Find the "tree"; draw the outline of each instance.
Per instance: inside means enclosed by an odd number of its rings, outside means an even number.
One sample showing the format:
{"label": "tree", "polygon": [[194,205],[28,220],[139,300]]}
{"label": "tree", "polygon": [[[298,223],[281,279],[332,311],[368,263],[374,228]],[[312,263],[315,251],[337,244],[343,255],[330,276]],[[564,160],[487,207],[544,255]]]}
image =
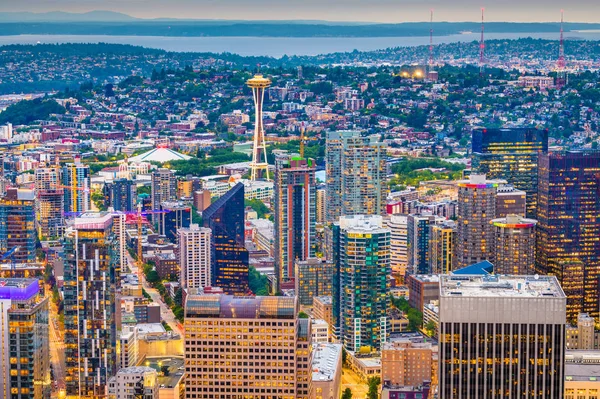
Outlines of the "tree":
{"label": "tree", "polygon": [[435,329],[435,323],[431,320],[427,322],[424,327],[430,337],[434,335]]}
{"label": "tree", "polygon": [[343,392],[342,397],[342,399],[352,399],[353,395],[352,396],[352,392],[350,388],[346,388]]}
{"label": "tree", "polygon": [[152,284],[157,283],[160,279],[160,278],[158,274],[155,270],[152,270],[147,273],[146,278],[147,282]]}
{"label": "tree", "polygon": [[303,311],[300,311],[298,315],[298,318],[309,318],[308,314]]}
{"label": "tree", "polygon": [[378,399],[379,397],[379,389],[378,389],[381,382],[381,381],[380,377],[376,376],[376,377],[369,378],[368,383],[369,388],[368,393],[367,395],[368,399]]}

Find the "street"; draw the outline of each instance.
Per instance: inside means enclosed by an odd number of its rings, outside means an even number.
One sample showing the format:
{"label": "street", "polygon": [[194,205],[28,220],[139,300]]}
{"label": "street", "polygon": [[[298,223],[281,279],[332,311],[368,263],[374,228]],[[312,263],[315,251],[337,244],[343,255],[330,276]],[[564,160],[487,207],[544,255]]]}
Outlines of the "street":
{"label": "street", "polygon": [[52,397],[55,398],[64,396],[66,386],[65,385],[65,347],[58,319],[58,310],[56,305],[52,300],[52,291],[48,285],[46,288],[46,296],[48,297],[49,317],[49,329],[50,333],[49,337],[50,351],[50,359],[52,367],[54,371],[54,378],[52,382]]}
{"label": "street", "polygon": [[367,397],[368,391],[368,385],[360,379],[360,378],[352,369],[343,366],[342,373],[342,386],[341,391],[343,392],[346,388],[350,388],[353,394],[353,398],[358,399],[362,399]]}

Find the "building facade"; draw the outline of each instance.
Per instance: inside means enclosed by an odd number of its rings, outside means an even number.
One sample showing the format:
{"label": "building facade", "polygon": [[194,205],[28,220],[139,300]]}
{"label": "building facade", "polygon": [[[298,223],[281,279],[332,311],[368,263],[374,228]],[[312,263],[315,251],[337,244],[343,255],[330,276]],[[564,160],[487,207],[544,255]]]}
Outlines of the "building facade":
{"label": "building facade", "polygon": [[110,382],[108,394],[108,399],[159,399],[159,393],[158,374],[156,370],[150,367],[142,366],[136,367],[128,367],[120,369]]}
{"label": "building facade", "polygon": [[35,218],[35,197],[34,190],[9,188],[4,197],[0,199],[0,253],[5,254],[12,250],[11,261],[17,263],[27,263],[36,261],[36,241]]}
{"label": "building facade", "polygon": [[433,215],[418,215],[408,215],[407,222],[407,236],[408,258],[408,272],[411,274],[431,274],[430,245],[430,240],[431,226],[437,224],[444,222],[444,218]]}
{"label": "building facade", "polygon": [[304,261],[297,260],[295,263],[295,295],[297,295],[300,305],[313,306],[313,297],[326,296],[332,296],[332,290],[334,269],[334,263],[317,258],[310,258]]}
{"label": "building facade", "polygon": [[299,309],[296,297],[246,297],[222,295],[189,295],[186,300],[185,313],[185,347],[186,374],[185,397],[191,399],[226,399],[234,397],[251,397],[257,399],[285,398],[296,399],[309,399],[312,392],[312,351],[310,325],[309,319],[301,319],[297,317]]}
{"label": "building facade", "polygon": [[[600,178],[600,151],[584,151],[582,152],[562,152],[545,154],[540,157],[539,172],[539,197],[537,235],[536,268],[538,273],[557,275],[568,298],[568,317],[570,321],[576,320],[577,314],[585,312],[598,320],[599,314],[600,239]],[[580,295],[582,287],[584,295]]]}
{"label": "building facade", "polygon": [[515,189],[513,186],[507,184],[498,186],[496,198],[496,218],[503,218],[510,214],[518,215],[524,217],[525,217],[527,211],[526,204],[527,194],[523,191]]}
{"label": "building facade", "polygon": [[61,236],[64,232],[64,197],[63,188],[60,188],[61,182],[61,169],[58,166],[54,167],[46,167],[35,169],[35,182],[36,198],[35,202],[36,216],[36,224],[39,238],[56,238]]}
{"label": "building facade", "polygon": [[535,274],[535,226],[538,221],[531,219],[527,219],[517,215],[510,214],[503,218],[493,219],[491,222],[494,227],[495,233],[495,239],[493,240],[494,252],[494,270],[495,274],[530,275]]}
{"label": "building facade", "polygon": [[192,224],[189,228],[182,228],[178,230],[180,278],[181,289],[194,288],[202,288],[212,286],[211,248],[212,234],[211,229]]}
{"label": "building facade", "polygon": [[329,222],[337,222],[342,213],[342,176],[343,172],[342,159],[344,143],[345,140],[354,137],[360,137],[360,132],[354,131],[328,131],[326,139],[326,197],[325,208],[326,220]]}
{"label": "building facade", "polygon": [[438,274],[447,274],[455,269],[455,250],[457,233],[456,224],[452,221],[444,221],[443,223],[431,225],[429,227],[429,258],[431,266],[431,273]]}
{"label": "building facade", "polygon": [[564,381],[566,298],[555,276],[440,276],[439,360],[439,394],[441,398],[451,399],[486,398],[526,398],[551,399],[564,397]]}
{"label": "building facade", "polygon": [[111,214],[103,213],[85,213],[74,220],[73,225],[66,231],[64,241],[65,254],[64,281],[64,331],[66,375],[65,379],[67,395],[96,396],[105,394],[109,378],[116,372],[116,345],[117,337],[115,319],[115,296],[117,279],[114,253],[118,251],[112,228],[113,219]]}
{"label": "building facade", "polygon": [[527,192],[527,217],[535,219],[537,210],[538,174],[538,167],[539,157],[548,153],[548,131],[534,128],[519,128],[503,129],[477,129],[473,131],[472,142],[472,168],[476,173],[485,174],[491,179],[499,179],[506,180],[517,189]]}
{"label": "building facade", "polygon": [[226,295],[246,295],[249,291],[248,281],[249,277],[249,253],[244,246],[245,238],[244,234],[245,224],[244,185],[239,183],[202,212],[204,225],[212,230],[211,255],[211,276],[212,286],[221,288]]}
{"label": "building facade", "polygon": [[12,279],[0,279],[0,396],[4,398],[25,399],[34,398],[49,399],[51,394],[50,375],[48,300],[40,291],[38,279]]}
{"label": "building facade", "polygon": [[182,228],[188,228],[191,223],[191,207],[182,202],[176,201],[165,201],[160,204],[160,209],[164,213],[160,213],[159,230],[159,234],[166,236],[170,241],[175,242],[177,238],[178,230]]}
{"label": "building facade", "polygon": [[459,180],[457,231],[456,255],[457,259],[457,268],[463,268],[482,261],[487,260],[493,263],[493,248],[494,230],[490,222],[496,216],[496,194],[498,185],[505,182],[487,180],[485,175],[471,175],[469,180]]}
{"label": "building facade", "polygon": [[136,195],[136,185],[134,181],[126,179],[116,179],[111,183],[106,185],[107,197],[109,206],[113,208],[116,211],[125,211],[130,212],[135,211]]}
{"label": "building facade", "polygon": [[405,215],[391,215],[386,223],[391,232],[390,249],[391,247],[391,257],[390,261],[392,274],[401,281],[404,281],[404,277],[406,273],[408,264],[408,217]]}
{"label": "building facade", "polygon": [[[151,177],[151,204],[152,210],[159,210],[162,202],[169,201],[173,201],[177,200],[177,184],[176,177],[173,171],[165,168],[160,168],[152,172]],[[153,221],[157,222],[158,217],[153,214]]]}
{"label": "building facade", "polygon": [[315,256],[316,212],[316,182],[315,177],[316,165],[314,159],[303,159],[296,155],[282,154],[276,157],[274,182],[275,186],[274,204],[275,218],[275,258],[277,285],[280,287],[283,282],[293,282],[294,274],[294,261],[303,260]]}
{"label": "building facade", "polygon": [[81,164],[77,159],[76,162],[64,165],[62,169],[62,185],[64,197],[63,203],[65,212],[70,213],[88,212],[91,208],[90,198],[91,178],[90,169],[88,165]]}

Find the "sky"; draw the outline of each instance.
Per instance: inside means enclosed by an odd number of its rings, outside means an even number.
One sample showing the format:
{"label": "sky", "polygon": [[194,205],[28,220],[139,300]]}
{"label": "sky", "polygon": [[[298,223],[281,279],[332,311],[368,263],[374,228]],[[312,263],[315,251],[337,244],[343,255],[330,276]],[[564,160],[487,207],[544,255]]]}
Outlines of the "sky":
{"label": "sky", "polygon": [[561,8],[565,8],[565,20],[572,22],[593,22],[600,23],[600,0],[398,0],[0,0],[0,12],[20,11],[39,12],[59,11],[82,12],[97,10],[107,10],[125,13],[138,18],[226,19],[267,20],[311,20],[389,22],[393,23],[429,20],[429,11],[433,8],[436,21],[479,21],[481,6],[486,8],[486,20],[491,21],[538,22],[559,21]]}

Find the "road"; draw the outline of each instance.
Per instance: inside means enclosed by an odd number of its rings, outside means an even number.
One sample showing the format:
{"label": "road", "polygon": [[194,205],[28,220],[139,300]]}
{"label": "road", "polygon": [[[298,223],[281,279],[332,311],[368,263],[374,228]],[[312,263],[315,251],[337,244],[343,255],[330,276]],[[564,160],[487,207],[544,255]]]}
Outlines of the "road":
{"label": "road", "polygon": [[346,388],[350,388],[353,394],[353,398],[358,399],[362,399],[367,397],[368,391],[368,386],[354,371],[347,367],[343,367],[342,374],[342,384],[341,391],[343,392]]}
{"label": "road", "polygon": [[[54,373],[52,398],[63,397],[66,389],[65,382],[65,347],[58,317],[58,310],[56,305],[52,300],[52,292],[49,285],[46,288],[46,296],[48,297],[49,315],[49,329],[50,359]],[[57,384],[55,389],[54,382],[58,383]]]}
{"label": "road", "polygon": [[183,327],[175,317],[171,309],[163,302],[159,292],[148,284],[143,273],[139,271],[136,263],[128,252],[126,254],[129,268],[131,272],[138,275],[142,283],[144,290],[152,297],[152,301],[159,304],[161,311],[161,319],[165,321],[173,330],[173,332],[179,334],[183,339]]}

